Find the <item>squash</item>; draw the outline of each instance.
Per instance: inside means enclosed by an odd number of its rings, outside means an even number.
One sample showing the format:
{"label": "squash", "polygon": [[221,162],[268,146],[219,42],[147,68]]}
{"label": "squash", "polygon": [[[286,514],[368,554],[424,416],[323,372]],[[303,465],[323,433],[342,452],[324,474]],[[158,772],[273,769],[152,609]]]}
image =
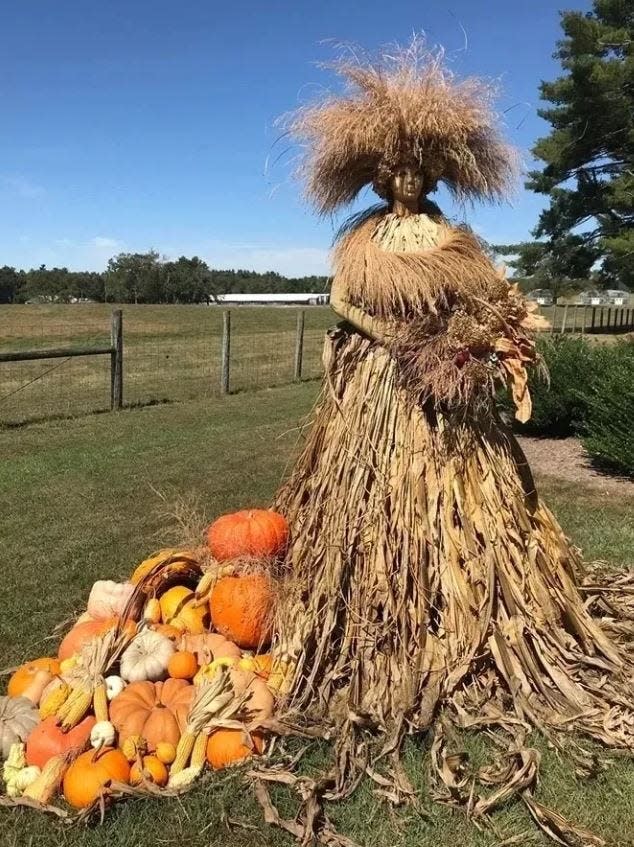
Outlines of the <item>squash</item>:
{"label": "squash", "polygon": [[105,678],[106,692],[107,700],[110,701],[116,696],[125,688],[125,682],[120,676],[112,675]]}
{"label": "squash", "polygon": [[131,683],[110,703],[110,718],[119,733],[120,745],[131,736],[139,735],[146,739],[149,751],[153,752],[160,742],[167,742],[176,746],[186,725],[188,714],[194,695],[194,687],[184,680],[169,679],[164,682],[139,681]]}
{"label": "squash", "polygon": [[99,580],[94,583],[90,592],[87,607],[87,613],[95,620],[105,620],[122,615],[130,598],[134,591],[133,583],[120,583],[110,580]]}
{"label": "squash", "polygon": [[39,705],[45,691],[51,682],[56,678],[52,674],[45,670],[41,670],[36,673],[27,687],[23,690],[22,695],[31,701],[35,706]]}
{"label": "squash", "polygon": [[213,556],[220,562],[244,557],[268,558],[282,555],[288,543],[289,533],[288,524],[283,516],[271,510],[251,509],[225,515],[219,518],[208,527],[206,534],[208,546]]}
{"label": "squash", "polygon": [[113,747],[116,736],[116,731],[114,725],[109,721],[98,721],[92,728],[90,735],[90,743],[93,748],[100,749],[103,747]]}
{"label": "squash", "polygon": [[39,716],[37,710],[29,699],[21,696],[16,697],[0,696],[0,754],[3,758],[7,758],[14,743],[25,741],[29,735],[39,722]]}
{"label": "squash", "polygon": [[185,679],[190,680],[194,678],[198,670],[198,662],[195,655],[191,652],[187,651],[179,651],[173,653],[168,662],[167,670],[170,677],[178,679]]}
{"label": "squash", "polygon": [[229,658],[240,659],[243,653],[238,646],[218,633],[206,633],[197,635],[186,634],[181,637],[179,644],[179,650],[194,653],[200,666],[206,665],[215,660]]}
{"label": "squash", "polygon": [[167,590],[160,598],[161,613],[163,622],[183,631],[195,634],[203,633],[209,626],[209,613],[205,607],[196,605],[196,598],[193,590],[181,585],[177,585]]}
{"label": "squash", "polygon": [[258,654],[245,656],[238,662],[237,667],[240,670],[254,673],[259,677],[265,680],[269,678],[272,670],[273,660],[271,654]]}
{"label": "squash", "polygon": [[[66,660],[79,653],[85,645],[89,643],[92,639],[101,635],[110,629],[114,628],[119,622],[119,618],[111,618],[104,620],[96,620],[86,621],[80,624],[76,624],[67,634],[60,644],[58,654],[59,660]],[[136,625],[131,621],[127,621],[124,625],[125,630],[131,637],[136,630]]]}
{"label": "squash", "polygon": [[25,690],[33,681],[38,672],[44,671],[53,676],[59,674],[60,670],[58,660],[54,658],[42,657],[30,661],[20,666],[12,675],[9,680],[7,691],[8,695],[12,697],[18,697],[23,695]]}
{"label": "squash", "polygon": [[271,637],[275,595],[272,579],[266,573],[252,573],[239,576],[225,576],[217,581],[212,591],[209,602],[212,620],[215,629],[240,647],[247,649],[256,649],[268,643]]}
{"label": "squash", "polygon": [[120,673],[122,678],[129,682],[147,680],[154,681],[164,678],[167,674],[167,668],[170,657],[174,654],[175,650],[173,642],[164,636],[151,630],[145,630],[137,635],[123,653],[120,662]]}
{"label": "squash", "polygon": [[173,560],[169,567],[171,573],[178,573],[179,569],[185,574],[191,573],[191,562],[196,560],[192,551],[173,549],[163,549],[154,554],[150,557],[139,564],[131,576],[130,581],[135,586],[159,564],[171,558]]}
{"label": "squash", "polygon": [[73,751],[81,751],[88,744],[92,730],[96,723],[96,719],[90,714],[82,720],[79,724],[67,732],[63,732],[58,725],[55,716],[50,716],[37,725],[30,733],[26,741],[26,759],[28,764],[43,768],[51,758],[61,754]]}
{"label": "squash", "polygon": [[140,785],[145,781],[150,782],[160,787],[167,785],[169,775],[166,765],[156,756],[149,755],[143,757],[141,765],[135,762],[130,771],[130,784],[134,786]]}
{"label": "squash", "polygon": [[70,765],[63,778],[63,792],[65,800],[73,807],[79,809],[89,807],[102,796],[107,794],[111,782],[115,781],[128,784],[130,775],[130,766],[119,749],[106,748],[100,751],[90,750],[82,754]]}
{"label": "squash", "polygon": [[164,764],[169,765],[173,763],[176,758],[177,753],[176,746],[168,742],[161,742],[157,744],[155,754],[158,759]]}
{"label": "squash", "polygon": [[218,770],[241,762],[255,754],[260,754],[264,746],[264,739],[262,734],[257,732],[249,733],[245,730],[235,729],[218,729],[212,732],[207,743],[206,756],[208,762],[214,770]]}
{"label": "squash", "polygon": [[151,598],[146,605],[143,614],[144,621],[149,624],[159,624],[161,621],[161,609],[159,601],[155,598]]}

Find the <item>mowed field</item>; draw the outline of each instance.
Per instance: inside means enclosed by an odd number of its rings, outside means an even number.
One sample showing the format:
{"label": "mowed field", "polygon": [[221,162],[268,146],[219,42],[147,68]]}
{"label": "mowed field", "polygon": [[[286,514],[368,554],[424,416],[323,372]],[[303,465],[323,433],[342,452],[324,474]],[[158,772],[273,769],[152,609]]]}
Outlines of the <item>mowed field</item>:
{"label": "mowed field", "polygon": [[[131,406],[217,396],[220,390],[220,368],[223,309],[217,306],[123,305],[124,362],[124,404]],[[55,359],[0,364],[0,426],[58,416],[70,416],[109,409],[110,399],[110,356]],[[238,391],[287,383],[293,380],[297,314],[296,307],[237,307],[231,309],[231,347],[230,390]],[[112,305],[106,304],[0,306],[0,352],[109,346]],[[309,379],[319,375],[324,330],[336,320],[328,307],[306,307],[305,314],[303,377]]]}
{"label": "mowed field", "polygon": [[[300,422],[308,417],[317,392],[316,382],[219,397],[41,423],[0,431],[0,531],[3,542],[0,631],[0,663],[3,667],[56,650],[57,638],[50,638],[55,626],[83,608],[92,582],[98,578],[125,578],[143,557],[180,536],[173,512],[195,513],[201,524],[220,513],[241,507],[268,504],[296,451]],[[0,809],[1,847],[114,847],[152,847],[181,844],[190,847],[291,847],[289,836],[266,826],[241,771],[206,776],[198,788],[179,800],[129,801],[109,811],[102,826],[74,828],[28,810]],[[391,809],[365,781],[351,799],[327,810],[340,830],[366,847],[436,847],[453,844],[486,847],[551,843],[537,833],[522,805],[510,803],[493,816],[494,830],[477,831],[460,813],[430,800],[427,766],[430,742],[424,738],[408,742],[405,765],[420,794],[420,807]],[[590,781],[576,779],[571,762],[559,757],[536,736],[533,740],[543,755],[542,779],[536,797],[620,847],[634,844],[634,765],[622,756]],[[606,559],[615,565],[631,564],[634,545],[633,499],[608,497],[593,489],[543,476],[539,481],[542,493],[576,544],[582,547],[587,559]],[[300,768],[313,775],[328,762],[328,748],[317,744],[309,750]],[[470,767],[477,768],[485,761],[487,747],[481,736],[459,738],[470,754]],[[293,799],[281,789],[275,794],[284,815],[294,814]]]}

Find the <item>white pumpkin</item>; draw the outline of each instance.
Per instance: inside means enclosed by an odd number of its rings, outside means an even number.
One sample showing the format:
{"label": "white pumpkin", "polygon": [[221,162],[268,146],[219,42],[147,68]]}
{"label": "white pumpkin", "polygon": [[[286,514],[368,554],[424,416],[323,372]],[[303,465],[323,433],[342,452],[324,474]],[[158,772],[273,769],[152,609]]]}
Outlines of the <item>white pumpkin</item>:
{"label": "white pumpkin", "polygon": [[120,693],[122,692],[125,686],[125,681],[120,676],[112,675],[105,678],[106,692],[107,700],[110,701]]}
{"label": "white pumpkin", "polygon": [[110,747],[114,746],[116,735],[116,730],[113,724],[109,721],[99,721],[92,728],[90,736],[90,743],[93,748],[100,749],[103,747]]}
{"label": "white pumpkin", "polygon": [[136,636],[121,657],[120,666],[120,673],[124,680],[131,682],[148,680],[155,681],[166,678],[168,661],[175,651],[175,647],[172,641],[159,633],[149,630],[145,630]]}
{"label": "white pumpkin", "polygon": [[27,697],[15,697],[1,696],[0,701],[0,754],[3,759],[7,757],[14,743],[24,741],[40,720],[38,710]]}
{"label": "white pumpkin", "polygon": [[94,583],[90,592],[87,607],[87,613],[94,619],[107,619],[121,616],[134,590],[134,586],[130,583],[118,583],[111,580],[99,580]]}

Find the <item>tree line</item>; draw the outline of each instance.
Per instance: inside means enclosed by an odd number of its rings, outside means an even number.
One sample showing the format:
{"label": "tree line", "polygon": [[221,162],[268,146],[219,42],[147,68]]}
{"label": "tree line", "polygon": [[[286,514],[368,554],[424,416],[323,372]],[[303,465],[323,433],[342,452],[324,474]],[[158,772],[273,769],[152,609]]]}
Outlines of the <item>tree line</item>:
{"label": "tree line", "polygon": [[70,271],[66,268],[48,268],[44,266],[26,271],[7,266],[0,267],[0,303],[54,302],[65,303],[87,300],[97,302],[175,304],[189,304],[213,302],[220,294],[235,293],[291,293],[296,292],[321,293],[329,290],[329,278],[325,276],[290,278],[272,271],[264,273],[246,270],[218,270],[210,268],[205,261],[196,256],[189,258],[183,256],[174,261],[162,261],[156,251],[145,253],[122,253],[110,259],[105,272]]}

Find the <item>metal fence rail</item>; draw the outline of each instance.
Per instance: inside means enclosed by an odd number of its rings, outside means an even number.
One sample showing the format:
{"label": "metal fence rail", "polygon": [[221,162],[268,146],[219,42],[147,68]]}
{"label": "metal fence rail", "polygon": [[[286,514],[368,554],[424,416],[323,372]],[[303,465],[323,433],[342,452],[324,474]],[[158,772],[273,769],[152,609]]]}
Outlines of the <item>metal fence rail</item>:
{"label": "metal fence rail", "polygon": [[[29,312],[20,312],[20,307],[8,306],[4,312],[10,319],[0,323],[0,425],[12,425],[44,418],[74,416],[98,411],[161,402],[175,402],[317,378],[321,373],[324,330],[336,320],[328,308],[313,307],[305,310],[237,308],[230,310],[201,307],[126,307],[125,321],[121,310],[112,311],[108,333],[106,306],[87,310],[74,306],[67,307],[75,320],[57,324],[49,319],[35,325],[10,318]],[[554,333],[620,333],[634,330],[634,308],[565,305],[542,309]],[[109,356],[109,367],[105,365],[104,357]]]}

